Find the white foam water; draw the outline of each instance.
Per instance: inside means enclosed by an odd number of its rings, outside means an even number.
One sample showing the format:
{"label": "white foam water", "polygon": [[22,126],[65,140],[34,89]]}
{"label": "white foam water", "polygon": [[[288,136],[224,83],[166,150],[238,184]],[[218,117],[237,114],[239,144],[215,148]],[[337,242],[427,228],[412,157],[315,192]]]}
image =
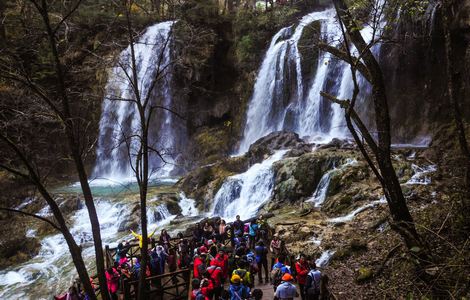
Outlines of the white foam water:
{"label": "white foam water", "polygon": [[430,173],[437,171],[437,166],[435,165],[430,165],[422,167],[419,166],[415,164],[412,164],[411,166],[414,172],[413,176],[404,184],[411,185],[427,185],[431,184],[431,180]]}
{"label": "white foam water", "polygon": [[320,207],[327,198],[328,191],[331,178],[334,174],[343,170],[349,166],[356,164],[358,160],[352,159],[347,159],[345,163],[338,168],[337,169],[334,165],[332,169],[324,173],[319,182],[316,189],[313,194],[312,197],[305,201],[305,202],[314,204],[314,207]]}
{"label": "white foam water", "polygon": [[[12,299],[50,299],[54,294],[58,294],[66,290],[76,275],[75,269],[65,241],[61,233],[44,237],[41,241],[41,246],[38,255],[30,260],[20,265],[7,268],[7,269],[0,271],[0,298],[5,300]],[[108,244],[115,241],[118,237],[117,230],[123,210],[128,210],[125,204],[101,200],[96,200],[95,204],[100,222],[102,239],[104,244]],[[93,261],[94,263],[94,249],[91,234],[91,228],[86,208],[82,208],[74,213],[70,220],[71,228],[71,232],[77,242],[82,245],[82,254],[91,274],[94,272]],[[32,230],[28,235],[33,235]]]}
{"label": "white foam water", "polygon": [[359,207],[351,212],[344,216],[328,219],[328,222],[333,223],[342,223],[352,221],[356,215],[370,208],[375,207],[381,204],[386,203],[385,197],[383,197],[378,200],[371,202]]}
{"label": "white foam water", "polygon": [[327,250],[323,252],[322,252],[321,256],[316,260],[315,264],[319,267],[326,267],[331,259],[335,252],[336,251],[331,250]]}
{"label": "white foam water", "polygon": [[278,150],[272,156],[260,163],[255,164],[249,168],[246,172],[228,177],[224,182],[216,194],[214,200],[212,215],[222,217],[229,221],[234,220],[236,215],[240,215],[241,219],[247,219],[255,215],[261,206],[269,200],[272,194],[274,183],[274,173],[272,169],[272,165],[283,157],[287,150]]}
{"label": "white foam water", "polygon": [[193,199],[187,198],[183,191],[179,194],[180,198],[179,203],[178,203],[182,211],[182,215],[185,216],[196,216],[198,215],[198,211],[195,205],[195,200]]}

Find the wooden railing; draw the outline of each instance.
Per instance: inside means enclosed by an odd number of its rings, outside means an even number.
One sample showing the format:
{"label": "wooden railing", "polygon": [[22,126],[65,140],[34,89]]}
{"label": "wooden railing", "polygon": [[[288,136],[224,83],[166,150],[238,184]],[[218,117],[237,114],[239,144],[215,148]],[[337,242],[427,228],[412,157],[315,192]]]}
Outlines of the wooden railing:
{"label": "wooden railing", "polygon": [[[117,251],[117,247],[111,248],[107,244],[105,247],[105,255],[106,263],[107,267],[113,267],[116,256]],[[125,247],[129,249],[125,257],[129,258],[132,267],[132,258],[137,257],[140,253],[140,248],[138,242],[132,242]],[[180,238],[170,238],[169,249],[177,249]],[[150,249],[154,248],[157,244],[154,238],[150,239],[149,248]],[[192,238],[191,236],[186,236],[182,238],[188,239]]]}
{"label": "wooden railing", "polygon": [[[189,269],[184,269],[182,270],[163,274],[163,275],[150,276],[145,279],[148,289],[145,299],[154,299],[158,300],[169,299],[187,299],[190,291],[190,279],[191,273]],[[138,293],[138,280],[133,280],[123,279],[123,292],[125,300],[137,299]]]}

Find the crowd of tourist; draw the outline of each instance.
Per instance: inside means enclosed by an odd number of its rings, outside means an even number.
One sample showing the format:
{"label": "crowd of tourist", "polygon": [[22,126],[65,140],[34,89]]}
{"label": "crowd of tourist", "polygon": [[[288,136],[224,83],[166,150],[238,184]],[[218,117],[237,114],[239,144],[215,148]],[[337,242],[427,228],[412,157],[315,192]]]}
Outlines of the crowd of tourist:
{"label": "crowd of tourist", "polygon": [[[291,256],[278,234],[272,234],[267,222],[261,217],[245,224],[238,215],[232,225],[219,218],[215,220],[196,224],[190,237],[184,237],[182,233],[178,233],[177,244],[171,244],[172,239],[166,230],[162,230],[159,239],[151,241],[155,246],[148,250],[149,262],[145,271],[148,277],[165,274],[181,269],[190,269],[192,273],[191,289],[190,294],[192,300],[221,300],[263,299],[263,291],[256,287],[263,284],[271,284],[276,299],[285,300],[299,297],[303,300],[320,299],[330,299],[327,287],[328,278],[317,269],[314,258],[300,253],[293,262]],[[123,240],[117,245],[114,266],[106,270],[107,287],[112,300],[120,299],[124,280],[137,280],[142,271],[139,256],[129,255],[131,243]],[[161,278],[151,277],[151,285],[156,288],[161,287]],[[132,231],[132,235],[139,240],[139,246],[142,247],[142,236]],[[174,284],[178,283],[178,278],[174,275],[171,279]],[[77,287],[66,295],[77,293]],[[156,233],[154,231],[148,235],[149,239]],[[69,299],[81,299],[70,297]]]}

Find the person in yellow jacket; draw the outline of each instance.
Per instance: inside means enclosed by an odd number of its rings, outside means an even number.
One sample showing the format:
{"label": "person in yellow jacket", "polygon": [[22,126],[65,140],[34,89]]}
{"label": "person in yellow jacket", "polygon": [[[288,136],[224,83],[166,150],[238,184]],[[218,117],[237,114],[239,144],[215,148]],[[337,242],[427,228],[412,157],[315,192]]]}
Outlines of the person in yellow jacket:
{"label": "person in yellow jacket", "polygon": [[[135,233],[132,229],[131,231],[132,235],[134,235],[139,241],[139,247],[142,248],[143,240],[143,239],[142,235]],[[149,239],[153,236],[157,229],[157,227],[156,227],[153,232],[148,235],[148,239]]]}
{"label": "person in yellow jacket", "polygon": [[238,263],[238,268],[236,269],[232,272],[232,276],[237,275],[240,277],[243,282],[244,285],[250,288],[252,288],[253,287],[251,275],[249,271],[247,271],[247,267],[248,263],[244,260],[240,260]]}

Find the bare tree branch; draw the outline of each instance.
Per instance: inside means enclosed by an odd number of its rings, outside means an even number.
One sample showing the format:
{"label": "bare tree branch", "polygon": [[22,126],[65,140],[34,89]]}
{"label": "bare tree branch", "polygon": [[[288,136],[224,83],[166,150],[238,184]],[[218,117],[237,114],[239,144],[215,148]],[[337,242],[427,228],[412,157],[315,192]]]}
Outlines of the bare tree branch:
{"label": "bare tree branch", "polygon": [[54,223],[50,220],[48,219],[35,214],[29,213],[21,210],[8,208],[4,207],[0,207],[0,211],[5,211],[22,214],[28,216],[38,219],[45,222],[49,224],[55,229],[60,232],[62,232],[62,230]]}

